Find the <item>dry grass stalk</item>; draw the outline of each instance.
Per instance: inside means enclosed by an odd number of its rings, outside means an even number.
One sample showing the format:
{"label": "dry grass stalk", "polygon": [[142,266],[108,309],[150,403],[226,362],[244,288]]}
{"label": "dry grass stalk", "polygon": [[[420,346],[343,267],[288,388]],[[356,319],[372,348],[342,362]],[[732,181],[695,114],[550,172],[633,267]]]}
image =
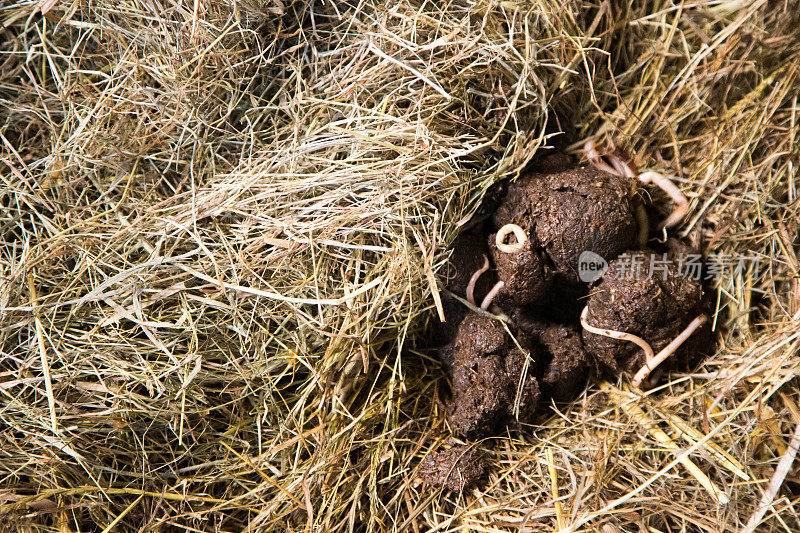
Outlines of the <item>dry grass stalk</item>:
{"label": "dry grass stalk", "polygon": [[[728,269],[713,283],[719,350],[700,367],[671,379],[648,399],[647,410],[687,422],[700,434],[690,449],[711,451],[710,439],[753,480],[770,475],[785,451],[767,437],[791,418],[782,395],[797,403],[800,291],[796,236],[798,232],[798,16],[789,3],[680,4],[662,1],[613,6],[609,3],[396,3],[389,11],[377,2],[154,2],[0,2],[0,498],[0,529],[130,531],[216,527],[219,531],[354,530],[552,530],[560,525],[547,464],[557,469],[562,522],[570,527],[702,531],[737,530],[759,505],[760,496],[717,454],[706,477],[732,500],[720,510],[717,492],[700,489],[696,479],[663,469],[664,445],[641,441],[638,426],[594,388],[525,435],[507,435],[485,444],[493,465],[488,485],[473,494],[431,495],[412,481],[422,455],[444,437],[437,395],[439,368],[422,335],[437,306],[439,274],[454,235],[482,215],[475,210],[494,182],[516,176],[546,145],[605,135],[638,158],[636,165],[669,172],[688,199],[688,214],[671,232],[693,239],[709,253],[760,257],[760,268]],[[762,527],[799,528],[795,485],[785,483]],[[548,120],[571,132],[570,139],[549,138]],[[654,205],[666,215],[671,200],[655,190]]]}

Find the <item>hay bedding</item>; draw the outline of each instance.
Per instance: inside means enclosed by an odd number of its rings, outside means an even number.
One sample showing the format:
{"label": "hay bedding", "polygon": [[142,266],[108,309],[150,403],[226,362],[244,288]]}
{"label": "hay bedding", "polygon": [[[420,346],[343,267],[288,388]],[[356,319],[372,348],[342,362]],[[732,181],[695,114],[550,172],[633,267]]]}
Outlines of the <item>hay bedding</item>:
{"label": "hay bedding", "polygon": [[[767,486],[800,420],[796,384],[800,290],[797,279],[798,11],[790,2],[721,2],[705,5],[649,2],[630,7],[600,3],[397,3],[387,10],[375,2],[199,2],[184,4],[149,2],[0,2],[0,169],[0,395],[0,521],[10,531],[450,530],[527,531],[586,528],[604,531],[711,531],[743,528],[764,498],[760,530],[796,530],[797,479],[794,465],[778,488]],[[761,269],[728,270],[713,284],[718,350],[692,373],[673,373],[645,398],[626,392],[624,383],[596,385],[527,434],[510,434],[477,444],[490,458],[485,486],[448,494],[430,490],[417,476],[422,457],[450,443],[438,397],[443,372],[422,339],[437,306],[446,249],[494,182],[515,176],[550,143],[568,151],[590,135],[635,153],[639,167],[676,174],[690,202],[689,215],[675,233],[702,244],[706,254],[757,255]],[[667,213],[670,203],[651,187],[655,202]]]}

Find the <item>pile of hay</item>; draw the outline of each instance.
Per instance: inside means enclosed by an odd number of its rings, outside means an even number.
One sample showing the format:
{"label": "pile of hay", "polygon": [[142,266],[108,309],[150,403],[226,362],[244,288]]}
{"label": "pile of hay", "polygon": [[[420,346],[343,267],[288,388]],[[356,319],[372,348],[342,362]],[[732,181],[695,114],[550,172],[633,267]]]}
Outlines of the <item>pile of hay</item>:
{"label": "pile of hay", "polygon": [[[762,530],[797,530],[800,478],[794,466],[773,498],[766,487],[800,420],[797,382],[800,335],[797,168],[800,151],[800,11],[789,2],[723,0],[710,3],[622,2],[442,2],[314,1],[0,0],[0,529],[12,531],[286,531],[479,530],[718,531],[744,527],[766,493]],[[717,353],[691,374],[675,374],[645,397],[628,394],[623,383],[595,385],[528,435],[510,434],[476,444],[490,457],[486,484],[456,495],[435,491],[418,480],[419,462],[450,438],[438,397],[445,380],[424,335],[439,302],[446,249],[494,182],[513,177],[554,142],[576,155],[587,137],[613,142],[635,156],[641,167],[676,174],[692,210],[676,233],[701,244],[712,258],[757,257],[741,270],[728,265],[713,283]],[[671,205],[656,189],[648,189],[666,214]]]}

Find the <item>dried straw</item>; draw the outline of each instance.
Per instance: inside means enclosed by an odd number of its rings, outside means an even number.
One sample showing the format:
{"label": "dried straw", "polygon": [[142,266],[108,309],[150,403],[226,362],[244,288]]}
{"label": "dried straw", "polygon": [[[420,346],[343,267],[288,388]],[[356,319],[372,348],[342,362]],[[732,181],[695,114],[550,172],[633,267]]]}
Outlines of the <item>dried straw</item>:
{"label": "dried straw", "polygon": [[[149,531],[426,530],[536,531],[578,527],[605,530],[736,531],[757,507],[796,424],[800,298],[798,248],[798,12],[790,3],[720,1],[715,3],[503,2],[351,2],[211,1],[181,3],[135,0],[84,2],[0,1],[0,510],[0,529],[27,531]],[[506,435],[479,444],[492,458],[489,483],[474,492],[448,495],[432,492],[415,478],[420,459],[449,435],[437,400],[442,373],[423,332],[440,307],[441,274],[450,241],[469,222],[492,183],[515,176],[550,143],[554,123],[568,131],[575,155],[588,137],[605,139],[635,156],[637,166],[670,175],[689,201],[687,217],[668,233],[688,237],[711,254],[746,254],[760,259],[760,268],[728,269],[711,286],[718,351],[700,367],[637,399],[636,405],[665,432],[679,426],[692,439],[686,455],[730,501],[725,507],[692,476],[669,466],[675,453],[595,387],[524,435]],[[795,472],[791,471],[761,520],[763,529],[799,529]],[[653,197],[664,216],[672,209],[668,197]]]}

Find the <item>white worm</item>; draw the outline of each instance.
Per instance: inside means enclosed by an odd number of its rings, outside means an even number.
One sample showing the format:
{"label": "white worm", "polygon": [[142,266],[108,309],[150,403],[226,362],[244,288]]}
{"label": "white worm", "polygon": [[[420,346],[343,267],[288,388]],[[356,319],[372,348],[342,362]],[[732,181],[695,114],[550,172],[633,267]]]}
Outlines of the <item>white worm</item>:
{"label": "white worm", "polygon": [[597,328],[587,323],[588,307],[587,305],[583,310],[580,317],[580,320],[582,327],[591,333],[611,338],[633,342],[645,351],[645,361],[649,361],[653,356],[654,352],[648,343],[640,337],[629,333],[601,328]]}
{"label": "white worm", "polygon": [[[649,232],[649,224],[644,207],[641,203],[638,203],[635,213],[639,228],[638,242],[641,248],[646,247],[647,239]],[[635,173],[629,164],[616,154],[609,154],[609,158],[617,171],[617,175],[633,179],[637,177]]]}
{"label": "white worm", "polygon": [[685,215],[688,210],[688,201],[679,188],[667,177],[657,172],[649,171],[638,176],[641,182],[646,184],[653,183],[669,195],[676,204],[676,207],[667,219],[659,225],[659,229],[674,227]]}
{"label": "white worm", "polygon": [[[515,224],[506,224],[498,230],[495,240],[496,245],[499,250],[505,253],[516,253],[522,251],[528,239],[524,230],[519,226]],[[512,232],[516,238],[516,242],[512,244],[505,244],[505,238]]]}
{"label": "white worm", "polygon": [[676,351],[697,329],[707,321],[706,315],[700,315],[693,320],[681,333],[656,355],[646,359],[645,363],[636,374],[632,381],[632,385],[638,388],[644,379],[660,364]]}
{"label": "white worm", "polygon": [[615,154],[609,154],[607,157],[611,162],[618,176],[635,177],[635,175],[628,165],[622,161],[622,159]]}
{"label": "white worm", "polygon": [[588,139],[584,146],[584,152],[590,163],[598,169],[613,174],[618,175],[618,172],[613,168],[603,161],[600,155],[597,151],[595,142],[591,139]]}
{"label": "white worm", "polygon": [[487,294],[483,300],[480,306],[481,310],[486,310],[491,304],[494,298],[505,285],[504,281],[498,281],[493,287]]}
{"label": "white worm", "polygon": [[619,176],[623,176],[632,179],[637,177],[636,174],[628,163],[616,153],[611,153],[608,157],[611,161],[617,171]]}
{"label": "white worm", "polygon": [[[659,229],[671,228],[680,222],[688,210],[688,202],[685,196],[675,184],[667,177],[657,172],[651,171],[638,175],[638,179],[645,184],[653,183],[669,195],[675,203],[676,207],[667,219],[659,225]],[[596,168],[620,176],[635,178],[636,174],[627,162],[616,154],[610,154],[606,157],[611,161],[613,168],[603,161],[596,148],[595,142],[590,139],[585,143],[584,148],[585,155]]]}
{"label": "white worm", "polygon": [[473,305],[475,305],[474,295],[474,291],[475,287],[477,281],[483,273],[489,269],[489,261],[486,255],[483,255],[484,263],[482,267],[473,273],[470,279],[466,288],[466,297],[467,301]]}

